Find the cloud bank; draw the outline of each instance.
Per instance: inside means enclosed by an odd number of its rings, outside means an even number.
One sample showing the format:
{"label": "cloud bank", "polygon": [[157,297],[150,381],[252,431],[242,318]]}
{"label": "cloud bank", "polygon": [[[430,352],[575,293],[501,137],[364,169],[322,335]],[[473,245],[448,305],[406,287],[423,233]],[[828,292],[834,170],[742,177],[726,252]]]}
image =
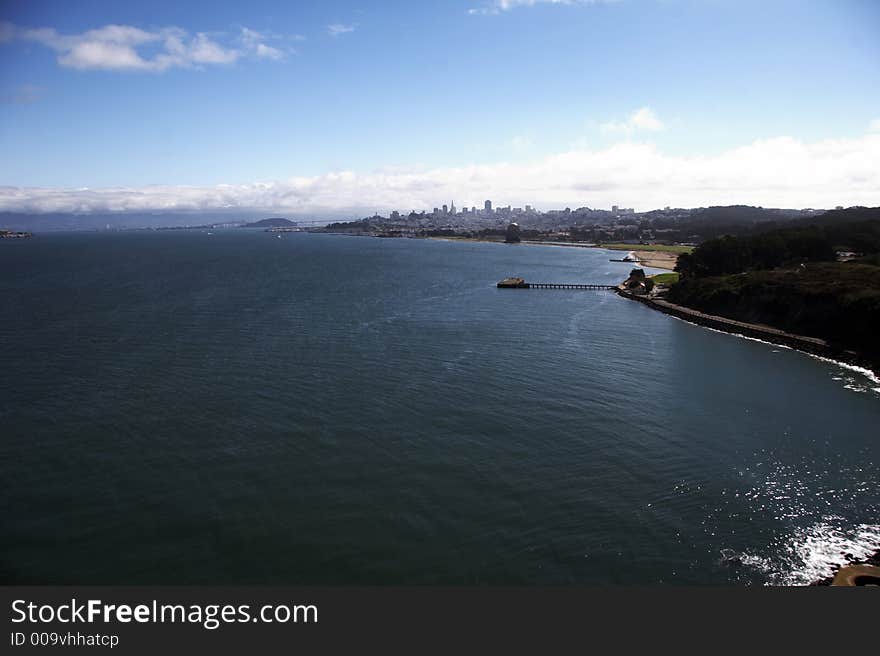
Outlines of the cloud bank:
{"label": "cloud bank", "polygon": [[533,205],[546,209],[583,206],[602,207],[619,204],[645,210],[668,205],[683,207],[736,204],[799,208],[861,205],[880,206],[880,133],[868,132],[857,138],[824,140],[810,143],[787,137],[762,140],[709,157],[665,155],[653,144],[628,142],[601,149],[577,149],[540,158],[530,163],[501,163],[417,170],[393,170],[362,173],[343,171],[273,182],[200,187],[158,186],[96,189],[0,187],[0,210],[30,213],[69,212],[73,213],[254,210],[317,215],[362,214],[377,211],[429,209],[451,199],[459,206],[481,205],[487,197],[500,204]]}
{"label": "cloud bank", "polygon": [[267,43],[269,37],[254,30],[244,27],[233,37],[198,32],[192,35],[180,27],[167,27],[155,30],[146,30],[133,26],[112,24],[77,34],[61,34],[53,28],[24,28],[8,23],[0,23],[0,42],[24,41],[39,44],[56,52],[58,65],[78,70],[102,70],[162,72],[172,68],[200,68],[211,65],[231,64],[243,58],[279,60],[285,56],[283,52]]}

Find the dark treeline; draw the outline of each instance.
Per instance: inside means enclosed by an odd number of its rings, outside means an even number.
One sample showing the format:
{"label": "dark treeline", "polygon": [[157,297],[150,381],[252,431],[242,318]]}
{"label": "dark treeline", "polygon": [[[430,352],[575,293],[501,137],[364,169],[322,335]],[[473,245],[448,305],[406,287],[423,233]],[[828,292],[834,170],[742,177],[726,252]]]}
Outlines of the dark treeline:
{"label": "dark treeline", "polygon": [[836,251],[822,229],[815,227],[784,229],[748,237],[726,236],[704,242],[691,253],[679,256],[676,270],[685,278],[699,278],[738,273],[745,271],[776,268],[785,264],[820,261],[834,261]]}
{"label": "dark treeline", "polygon": [[[853,208],[848,210],[832,211],[806,221],[798,221],[784,228],[746,236],[726,236],[704,242],[691,253],[680,255],[676,269],[681,275],[681,281],[670,288],[667,297],[672,302],[706,312],[743,321],[770,325],[790,332],[823,338],[843,348],[857,351],[874,370],[880,371],[880,344],[875,337],[880,321],[880,208]],[[853,261],[837,262],[839,250],[860,254]]]}
{"label": "dark treeline", "polygon": [[773,269],[784,266],[812,262],[835,261],[837,251],[844,250],[865,254],[880,253],[880,208],[854,208],[847,210],[832,211],[809,220],[809,225],[802,225],[807,221],[799,221],[797,226],[787,227],[745,236],[727,235],[704,242],[690,254],[684,254],[679,257],[676,269],[685,279],[726,275],[747,271]]}
{"label": "dark treeline", "polygon": [[880,321],[880,273],[877,267],[856,263],[809,263],[803,267],[750,272],[724,276],[688,279],[671,287],[667,297],[670,301],[708,313],[744,321],[769,325],[794,333],[818,337],[863,354],[875,370],[880,371],[880,351],[876,331]]}
{"label": "dark treeline", "polygon": [[686,216],[673,218],[666,216],[659,212],[649,212],[646,216],[651,222],[654,228],[660,230],[668,230],[668,236],[681,241],[701,241],[727,235],[746,235],[782,227],[799,218],[809,219],[812,215],[809,210],[793,210],[737,205],[733,206],[717,206],[695,209]]}
{"label": "dark treeline", "polygon": [[822,228],[828,238],[838,250],[850,250],[865,254],[876,253],[880,252],[880,208],[852,208],[847,210],[837,210],[831,211],[817,218],[813,223]]}

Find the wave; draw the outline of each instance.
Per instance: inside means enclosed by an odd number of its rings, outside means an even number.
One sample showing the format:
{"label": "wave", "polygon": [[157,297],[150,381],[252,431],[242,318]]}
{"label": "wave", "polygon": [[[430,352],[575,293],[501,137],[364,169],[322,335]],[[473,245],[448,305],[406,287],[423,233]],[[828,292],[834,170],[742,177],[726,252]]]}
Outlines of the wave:
{"label": "wave", "polygon": [[865,377],[870,384],[861,383],[853,378],[834,378],[832,379],[845,382],[845,388],[855,392],[864,393],[870,391],[880,394],[880,376],[870,369],[812,353],[785,345],[733,332],[724,331],[699,324],[670,314],[666,316],[700,328],[706,330],[742,339],[772,346],[776,348],[797,352],[826,363],[834,365]]}
{"label": "wave", "polygon": [[860,524],[850,528],[843,528],[839,524],[841,518],[829,517],[822,521],[797,531],[775,549],[779,554],[774,556],[746,553],[740,554],[736,559],[744,565],[757,571],[766,577],[768,585],[796,586],[807,585],[832,576],[838,568],[851,562],[865,559],[880,550],[880,524]]}

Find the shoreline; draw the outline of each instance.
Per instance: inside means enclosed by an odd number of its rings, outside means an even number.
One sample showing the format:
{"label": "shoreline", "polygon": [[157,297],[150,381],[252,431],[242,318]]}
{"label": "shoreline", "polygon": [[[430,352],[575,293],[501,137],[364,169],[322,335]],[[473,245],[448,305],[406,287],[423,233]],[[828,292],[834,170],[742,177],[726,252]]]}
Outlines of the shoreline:
{"label": "shoreline", "polygon": [[638,264],[649,267],[662,269],[670,271],[674,271],[678,258],[678,254],[665,251],[646,251],[634,250],[634,252],[639,259]]}
{"label": "shoreline", "polygon": [[880,366],[857,352],[841,348],[829,343],[824,339],[795,334],[767,325],[744,322],[716,315],[711,315],[683,306],[677,305],[661,299],[654,299],[637,295],[618,287],[615,292],[621,297],[639,302],[650,308],[692,324],[718,331],[788,348],[844,366],[856,368],[876,382],[880,377]]}
{"label": "shoreline", "polygon": [[[639,259],[630,264],[652,268],[673,271],[676,264],[679,253],[659,250],[638,250],[638,244],[634,244],[631,250]],[[535,240],[521,240],[518,244],[532,246],[544,246],[568,248],[592,248],[604,250],[612,253],[622,249],[609,248],[601,244],[582,242],[543,241]],[[392,237],[404,239],[425,239],[438,241],[507,244],[502,237],[494,239],[474,237],[452,236],[414,236],[410,237]],[[370,237],[381,237],[378,235],[341,232],[321,232],[325,234],[336,234],[349,236]]]}
{"label": "shoreline", "polygon": [[[667,251],[641,251],[635,248],[632,250],[639,259],[630,264],[652,268],[673,271],[679,254]],[[562,242],[555,241],[551,242],[532,240],[522,240],[519,244],[535,246],[547,246],[569,248],[592,248],[605,250],[612,254],[618,249],[610,249],[599,244],[590,243]],[[460,241],[505,244],[504,239],[486,239],[467,237],[424,237],[428,239],[455,242]]]}

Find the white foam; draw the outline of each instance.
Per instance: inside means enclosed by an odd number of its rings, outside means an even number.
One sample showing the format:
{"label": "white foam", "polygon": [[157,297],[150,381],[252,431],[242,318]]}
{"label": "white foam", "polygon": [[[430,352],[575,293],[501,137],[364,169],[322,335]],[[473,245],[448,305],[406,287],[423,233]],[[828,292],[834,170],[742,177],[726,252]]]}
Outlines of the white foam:
{"label": "white foam", "polygon": [[853,560],[865,559],[880,549],[880,525],[870,524],[860,524],[848,530],[835,525],[837,518],[826,518],[825,520],[797,532],[779,546],[779,554],[771,557],[754,554],[741,554],[740,561],[745,565],[763,573],[767,577],[769,585],[799,586],[809,584],[831,576],[838,568]]}
{"label": "white foam", "polygon": [[[797,352],[818,360],[834,365],[865,377],[872,385],[880,385],[880,376],[870,369],[812,353],[781,344],[744,335],[740,333],[725,331],[713,328],[672,315],[667,314],[672,318],[696,327],[746,340],[774,346],[774,353],[779,348]],[[845,388],[856,392],[863,392],[872,391],[880,394],[880,386],[874,387],[859,383],[852,379],[833,377],[834,381],[846,381]]]}

